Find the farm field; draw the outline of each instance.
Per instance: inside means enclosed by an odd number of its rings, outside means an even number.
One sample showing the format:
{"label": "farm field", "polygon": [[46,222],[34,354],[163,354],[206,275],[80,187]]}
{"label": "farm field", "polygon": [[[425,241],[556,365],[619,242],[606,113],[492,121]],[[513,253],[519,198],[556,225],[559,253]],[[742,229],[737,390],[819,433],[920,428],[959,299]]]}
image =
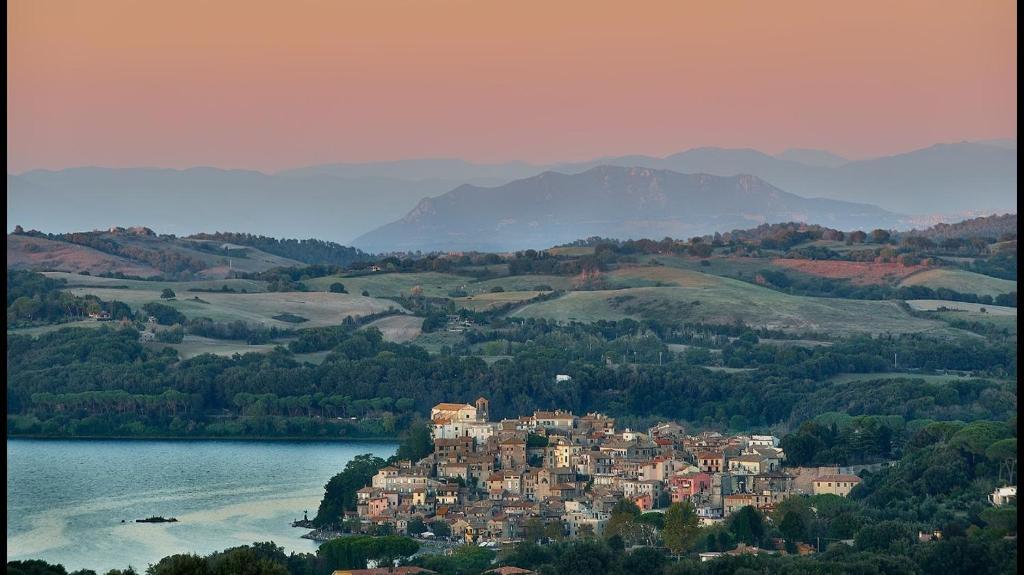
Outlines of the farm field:
{"label": "farm field", "polygon": [[607,320],[638,319],[635,315],[614,307],[611,301],[612,297],[617,294],[621,295],[630,290],[622,290],[606,291],[578,291],[570,292],[556,299],[527,305],[513,312],[511,317],[536,318],[544,318],[564,322],[576,321],[589,323],[603,319]]}
{"label": "farm field", "polygon": [[[656,256],[654,260],[667,267],[678,268],[708,275],[736,278],[753,279],[760,270],[767,269],[779,269],[771,263],[770,259],[733,256],[714,257],[703,260],[697,258],[672,255],[673,256]],[[700,261],[707,261],[706,265]]]}
{"label": "farm field", "polygon": [[470,283],[466,285],[466,291],[471,294],[486,293],[495,286],[499,286],[508,291],[543,291],[535,289],[540,286],[546,286],[552,289],[571,290],[574,286],[574,278],[567,276],[528,274],[530,275],[508,276]]}
{"label": "farm field", "polygon": [[935,312],[929,312],[929,316],[942,320],[954,325],[958,322],[965,322],[986,324],[1000,330],[1004,330],[1009,334],[1015,336],[1017,333],[1017,319],[1016,315],[997,315],[986,313],[978,313],[962,311],[937,311]]}
{"label": "farm field", "polygon": [[[924,299],[920,300],[907,300],[906,303],[915,310],[920,311],[936,311],[940,308],[944,308],[950,310],[957,310],[979,315],[989,314],[993,316],[1009,316],[1016,317],[1017,313],[1017,308],[982,304],[941,300],[935,300]],[[984,314],[980,310],[985,309]]]}
{"label": "farm field", "polygon": [[443,331],[427,333],[422,333],[410,343],[422,347],[431,353],[440,353],[441,349],[446,346],[450,347],[462,343],[463,338],[461,333],[454,333]]}
{"label": "farm field", "polygon": [[7,330],[7,334],[15,334],[36,336],[66,328],[98,328],[104,326],[116,326],[118,322],[102,322],[90,319],[64,323],[12,329]]}
{"label": "farm field", "polygon": [[[136,309],[150,302],[164,303],[177,309],[188,318],[207,317],[216,321],[232,321],[239,320],[266,326],[292,329],[340,325],[346,316],[356,317],[401,308],[392,301],[347,294],[337,294],[322,292],[276,292],[237,294],[209,293],[186,293],[173,300],[161,300],[158,293],[146,290],[78,287],[68,290],[77,295],[93,294],[105,301],[119,300]],[[285,313],[297,315],[308,320],[300,323],[281,321],[272,318]]]}
{"label": "farm field", "polygon": [[221,279],[185,281],[149,281],[100,277],[61,272],[43,272],[46,276],[56,279],[64,279],[69,287],[93,287],[121,289],[125,286],[130,290],[152,291],[158,294],[165,288],[173,289],[179,297],[184,297],[188,293],[195,295],[204,295],[196,292],[188,292],[189,289],[219,289],[224,285],[239,292],[243,289],[250,293],[266,292],[266,282],[253,280],[239,279]]}
{"label": "farm field", "polygon": [[547,292],[535,291],[504,291],[492,293],[488,292],[459,298],[452,298],[456,305],[458,307],[475,311],[484,311],[507,304],[522,302],[533,298]]}
{"label": "farm field", "polygon": [[759,343],[767,345],[774,345],[780,347],[801,347],[805,348],[825,346],[830,346],[834,344],[828,341],[793,339],[778,339],[760,338]]}
{"label": "farm field", "polygon": [[691,349],[705,349],[713,354],[721,354],[723,349],[715,348],[706,348],[699,346],[685,344],[669,343],[666,346],[670,352],[680,353],[684,353]]}
{"label": "farm field", "polygon": [[411,341],[418,337],[422,332],[421,328],[425,318],[408,315],[396,315],[382,318],[366,324],[362,329],[373,327],[380,330],[385,340],[396,343],[406,343]]}
{"label": "farm field", "polygon": [[178,351],[180,357],[184,360],[208,353],[221,356],[231,356],[235,354],[256,353],[267,353],[282,343],[248,345],[243,341],[224,340],[208,338],[194,335],[186,334],[182,343],[175,344],[156,342],[145,343],[144,345],[153,349],[172,348]]}
{"label": "farm field", "polygon": [[447,297],[448,293],[470,283],[473,279],[462,276],[433,272],[410,273],[381,272],[355,276],[329,276],[311,279],[304,282],[311,290],[326,291],[332,283],[341,282],[350,294],[359,295],[365,290],[373,297],[382,298],[408,296],[414,287],[419,286],[423,291],[423,295],[429,297]]}
{"label": "farm field", "polygon": [[580,292],[571,292],[557,299],[527,305],[511,314],[518,317],[543,317],[556,320],[592,322],[601,319],[658,319],[680,323],[694,322],[727,323],[742,321],[751,325],[793,332],[813,331],[836,335],[847,335],[857,333],[908,333],[927,332],[947,336],[964,335],[960,330],[953,330],[940,321],[916,318],[902,310],[896,302],[803,297],[785,294],[729,278],[717,278],[714,286],[696,288],[662,287]]}
{"label": "farm field", "polygon": [[1015,281],[998,278],[959,269],[937,268],[922,271],[905,278],[899,286],[922,286],[934,289],[944,288],[963,293],[970,293],[993,296],[1017,291],[1017,282]]}
{"label": "farm field", "polygon": [[853,284],[862,285],[896,283],[902,279],[917,273],[928,270],[927,266],[917,265],[908,266],[898,263],[891,263],[792,259],[776,258],[771,261],[773,265],[802,272],[809,275],[834,279],[849,279]]}
{"label": "farm field", "polygon": [[726,373],[740,373],[747,372],[756,371],[756,368],[735,368],[720,366],[699,366],[712,371],[716,371]]}
{"label": "farm field", "polygon": [[717,284],[719,279],[708,274],[688,269],[665,266],[632,266],[630,267],[622,267],[603,275],[604,280],[612,286],[625,288],[638,287],[675,286],[682,287],[709,287]]}

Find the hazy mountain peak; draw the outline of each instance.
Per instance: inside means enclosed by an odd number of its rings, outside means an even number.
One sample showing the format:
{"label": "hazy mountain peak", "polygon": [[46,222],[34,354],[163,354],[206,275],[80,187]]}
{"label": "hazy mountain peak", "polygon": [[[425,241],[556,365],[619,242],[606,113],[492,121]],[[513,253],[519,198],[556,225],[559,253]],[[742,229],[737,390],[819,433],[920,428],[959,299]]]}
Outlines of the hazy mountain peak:
{"label": "hazy mountain peak", "polygon": [[803,198],[783,191],[754,175],[719,176],[703,173],[689,174],[640,166],[599,165],[573,175],[550,171],[493,188],[462,186],[447,194],[424,200],[404,218],[357,238],[353,244],[374,251],[490,250],[497,251],[544,247],[595,235],[625,239],[645,237],[684,237],[783,221],[812,221],[845,228],[895,225],[899,217],[874,206],[829,200]]}
{"label": "hazy mountain peak", "polygon": [[826,150],[805,148],[790,148],[775,156],[775,158],[812,166],[827,167],[835,167],[840,166],[849,162],[849,160],[843,157]]}

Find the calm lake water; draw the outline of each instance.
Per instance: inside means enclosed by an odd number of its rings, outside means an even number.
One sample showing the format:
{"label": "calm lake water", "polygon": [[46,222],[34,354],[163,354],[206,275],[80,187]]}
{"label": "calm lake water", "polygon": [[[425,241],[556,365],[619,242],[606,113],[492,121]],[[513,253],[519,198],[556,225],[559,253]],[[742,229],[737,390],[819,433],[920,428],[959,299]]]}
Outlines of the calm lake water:
{"label": "calm lake water", "polygon": [[[7,441],[7,560],[35,558],[61,563],[70,570],[86,568],[98,571],[133,566],[139,571],[168,554],[192,552],[201,554],[251,542],[272,540],[289,551],[312,552],[317,544],[299,537],[306,531],[289,526],[307,510],[314,516],[326,482],[354,456],[365,452],[388,458],[398,445],[384,442],[249,442],[245,441],[45,440],[13,439]],[[152,516],[177,517],[179,523],[139,524],[133,520]]]}

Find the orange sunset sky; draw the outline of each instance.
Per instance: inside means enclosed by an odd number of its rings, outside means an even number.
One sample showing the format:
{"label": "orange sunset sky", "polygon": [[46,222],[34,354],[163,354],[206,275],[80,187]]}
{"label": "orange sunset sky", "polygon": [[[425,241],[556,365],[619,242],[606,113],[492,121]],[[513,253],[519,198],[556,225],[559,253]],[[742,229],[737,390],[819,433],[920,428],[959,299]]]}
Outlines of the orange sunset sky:
{"label": "orange sunset sky", "polygon": [[268,171],[317,163],[454,156],[474,161],[522,160],[544,162],[631,153],[664,155],[695,146],[753,147],[772,154],[790,147],[820,147],[855,158],[899,152],[940,142],[1016,137],[1016,2],[999,0],[927,1],[548,1],[314,0],[264,1],[8,0],[7,172],[85,165],[248,168]]}

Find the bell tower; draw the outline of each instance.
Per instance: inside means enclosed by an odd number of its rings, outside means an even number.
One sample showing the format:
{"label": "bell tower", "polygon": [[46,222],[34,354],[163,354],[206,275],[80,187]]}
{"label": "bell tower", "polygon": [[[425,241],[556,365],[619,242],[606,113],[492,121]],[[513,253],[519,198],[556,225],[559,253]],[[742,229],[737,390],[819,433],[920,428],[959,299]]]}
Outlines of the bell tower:
{"label": "bell tower", "polygon": [[477,419],[480,421],[487,421],[488,417],[489,401],[483,397],[479,397],[475,402],[475,406],[477,410]]}

